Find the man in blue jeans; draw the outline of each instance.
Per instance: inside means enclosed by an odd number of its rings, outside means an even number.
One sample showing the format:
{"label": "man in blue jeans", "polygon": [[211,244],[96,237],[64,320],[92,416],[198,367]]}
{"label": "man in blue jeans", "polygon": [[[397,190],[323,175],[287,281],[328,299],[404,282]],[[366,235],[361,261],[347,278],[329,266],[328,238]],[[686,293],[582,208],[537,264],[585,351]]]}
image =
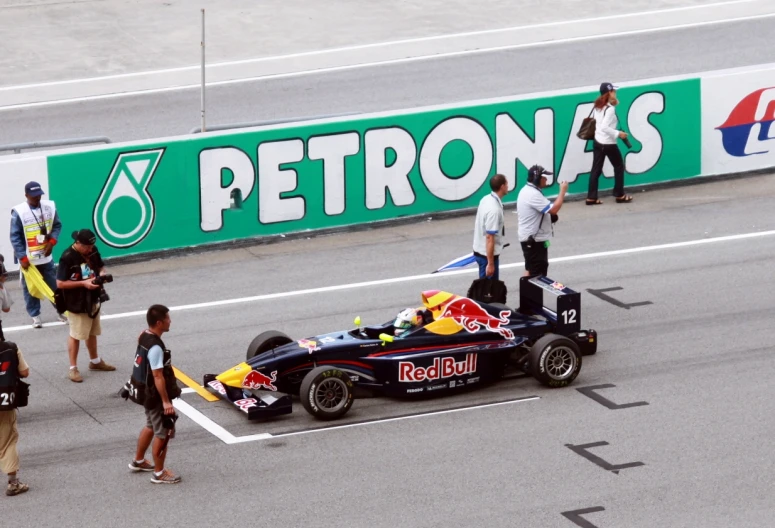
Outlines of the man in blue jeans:
{"label": "man in blue jeans", "polygon": [[499,281],[499,256],[503,247],[503,236],[505,231],[502,198],[508,193],[508,184],[504,175],[496,174],[491,178],[490,183],[491,192],[481,199],[478,207],[475,224],[473,243],[473,255],[479,267],[479,278],[491,278]]}
{"label": "man in blue jeans", "polygon": [[[55,264],[51,255],[53,248],[57,242],[62,227],[54,201],[41,199],[44,193],[39,183],[30,180],[25,187],[26,200],[13,208],[11,214],[10,240],[14,250],[14,261],[26,270],[33,264],[39,271],[52,292],[56,289],[56,275]],[[27,313],[33,318],[32,328],[42,328],[40,315],[41,311],[40,299],[30,295],[23,274],[20,276]],[[63,322],[68,322],[64,314],[58,314],[58,319]]]}

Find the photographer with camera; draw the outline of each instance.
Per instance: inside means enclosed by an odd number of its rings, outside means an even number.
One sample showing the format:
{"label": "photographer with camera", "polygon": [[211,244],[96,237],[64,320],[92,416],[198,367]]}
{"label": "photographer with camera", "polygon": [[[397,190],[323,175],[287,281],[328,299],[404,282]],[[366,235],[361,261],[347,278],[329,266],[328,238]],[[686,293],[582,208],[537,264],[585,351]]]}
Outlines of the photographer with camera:
{"label": "photographer with camera", "polygon": [[104,263],[95,245],[97,236],[87,228],[72,233],[72,238],[76,241],[61,255],[57,273],[57,302],[63,304],[59,308],[69,311],[70,333],[68,343],[70,366],[68,377],[74,382],[83,382],[77,366],[77,358],[80,342],[85,340],[90,358],[89,371],[114,371],[115,367],[104,362],[97,354],[97,336],[101,335],[100,316],[101,304],[110,299],[102,286],[106,282],[112,282],[112,276],[105,272]]}
{"label": "photographer with camera", "polygon": [[539,165],[533,165],[528,171],[528,183],[520,190],[517,200],[518,226],[518,235],[522,248],[525,261],[525,271],[524,276],[546,276],[548,272],[548,255],[549,239],[552,234],[554,224],[559,218],[557,214],[562,206],[568,187],[568,182],[560,182],[560,194],[554,203],[550,202],[543,194],[542,189],[548,185],[546,175],[554,175]]}
{"label": "photographer with camera", "polygon": [[[171,362],[171,353],[161,339],[162,335],[170,330],[171,320],[168,307],[157,304],[148,308],[146,317],[148,328],[140,335],[133,365],[132,375],[120,392],[123,397],[145,407],[146,423],[139,435],[135,457],[128,465],[133,472],[154,472],[150,482],[160,484],[177,484],[182,479],[165,467],[167,442],[175,436],[175,422],[177,417],[171,400],[179,397],[181,393]],[[147,461],[144,456],[153,441],[152,453],[154,465]]]}
{"label": "photographer with camera", "polygon": [[617,203],[627,203],[632,201],[632,196],[626,195],[624,191],[624,162],[616,140],[621,138],[629,148],[630,146],[627,133],[617,130],[618,120],[615,109],[619,102],[616,95],[616,87],[610,83],[605,82],[600,85],[600,95],[595,101],[593,111],[595,122],[595,129],[593,151],[593,159],[588,188],[587,205],[596,205],[604,203],[598,197],[598,183],[606,157],[610,161],[614,169],[614,182],[613,195]]}

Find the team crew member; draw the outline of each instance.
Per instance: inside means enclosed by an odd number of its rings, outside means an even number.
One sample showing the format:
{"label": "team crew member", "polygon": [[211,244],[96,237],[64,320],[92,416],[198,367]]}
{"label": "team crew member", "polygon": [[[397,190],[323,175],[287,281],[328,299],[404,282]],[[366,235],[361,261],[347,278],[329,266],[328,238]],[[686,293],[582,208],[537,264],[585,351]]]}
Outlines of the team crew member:
{"label": "team crew member", "polygon": [[520,190],[517,201],[518,223],[518,235],[522,248],[525,261],[525,271],[524,276],[546,276],[548,272],[548,248],[553,220],[552,216],[557,214],[562,206],[568,186],[567,182],[560,182],[560,194],[554,203],[550,202],[543,194],[542,189],[548,185],[546,175],[554,174],[539,165],[533,165],[528,172],[528,183]]}
{"label": "team crew member", "polygon": [[502,238],[505,232],[502,198],[509,192],[506,177],[498,173],[490,179],[490,185],[492,192],[482,198],[478,206],[475,224],[473,243],[473,253],[476,261],[479,266],[479,278],[492,278],[499,281],[499,256],[503,247]]}
{"label": "team crew member", "polygon": [[[146,423],[139,436],[135,458],[128,466],[133,471],[154,471],[150,482],[164,484],[177,484],[182,478],[164,467],[167,451],[166,447],[168,439],[174,437],[174,421],[169,420],[176,415],[171,400],[181,395],[171,364],[171,354],[160,337],[170,329],[171,321],[168,308],[162,305],[153,305],[148,310],[146,316],[148,327],[139,337],[132,375],[129,382],[129,397],[135,402],[143,405],[145,409]],[[145,454],[152,442],[153,466],[145,458]]]}
{"label": "team crew member", "polygon": [[29,487],[18,479],[18,474],[20,463],[17,448],[18,438],[16,402],[18,379],[29,376],[29,368],[21,352],[13,342],[0,340],[0,470],[8,476],[8,484],[5,495],[12,496],[28,491]]}
{"label": "team crew member", "polygon": [[[10,239],[14,252],[14,261],[26,270],[33,264],[40,272],[47,285],[54,291],[56,287],[56,271],[51,253],[58,240],[62,227],[54,201],[41,199],[44,192],[38,182],[30,181],[25,186],[26,201],[15,206],[11,212]],[[33,321],[31,325],[35,328],[42,328],[40,299],[29,294],[25,278],[22,273],[20,279],[27,312]],[[63,322],[67,322],[67,318],[62,314],[58,314],[58,319]]]}
{"label": "team crew member", "polygon": [[595,100],[593,112],[595,121],[595,133],[593,151],[593,159],[588,188],[587,205],[603,204],[598,198],[598,183],[606,157],[610,161],[614,169],[614,182],[613,195],[618,203],[632,202],[632,196],[625,195],[624,188],[624,162],[617,143],[618,138],[627,139],[627,133],[617,130],[618,120],[615,109],[619,102],[616,96],[616,87],[607,82],[601,84],[600,91],[601,95]]}
{"label": "team crew member", "polygon": [[104,264],[95,246],[96,236],[88,228],[72,233],[74,244],[61,255],[57,272],[57,285],[63,292],[67,309],[70,313],[70,332],[68,344],[70,366],[68,377],[72,382],[83,382],[77,366],[77,359],[80,341],[85,341],[91,361],[89,363],[89,371],[114,371],[115,367],[104,362],[97,354],[97,336],[101,335],[99,294],[101,286],[93,283],[97,274],[106,275]]}

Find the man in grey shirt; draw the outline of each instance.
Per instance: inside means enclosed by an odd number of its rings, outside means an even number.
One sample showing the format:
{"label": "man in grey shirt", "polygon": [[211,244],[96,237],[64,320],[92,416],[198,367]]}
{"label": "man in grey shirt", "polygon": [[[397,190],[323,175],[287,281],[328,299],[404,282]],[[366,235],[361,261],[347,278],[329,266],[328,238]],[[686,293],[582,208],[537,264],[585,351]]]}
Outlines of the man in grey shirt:
{"label": "man in grey shirt", "polygon": [[548,272],[548,255],[549,239],[551,235],[551,225],[556,219],[556,215],[562,206],[568,186],[567,182],[560,182],[560,194],[554,203],[550,202],[543,194],[542,189],[548,185],[546,175],[554,175],[539,165],[533,165],[528,172],[528,183],[520,190],[517,201],[518,225],[518,235],[522,248],[525,261],[525,271],[524,276],[546,276]]}
{"label": "man in grey shirt", "polygon": [[491,193],[481,198],[477,211],[473,241],[473,255],[479,266],[479,278],[492,278],[499,281],[499,255],[503,247],[502,239],[505,232],[502,199],[508,193],[508,184],[504,175],[496,174],[490,180]]}

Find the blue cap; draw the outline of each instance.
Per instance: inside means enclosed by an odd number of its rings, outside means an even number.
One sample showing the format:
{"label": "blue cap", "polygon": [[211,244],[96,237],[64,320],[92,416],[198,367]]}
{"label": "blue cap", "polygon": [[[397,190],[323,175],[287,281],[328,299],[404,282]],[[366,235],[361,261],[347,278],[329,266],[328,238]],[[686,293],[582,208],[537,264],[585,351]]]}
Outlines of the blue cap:
{"label": "blue cap", "polygon": [[601,95],[603,95],[613,90],[619,89],[617,88],[619,87],[614,85],[609,82],[605,82],[600,85],[600,91]]}
{"label": "blue cap", "polygon": [[40,184],[34,181],[29,181],[25,186],[25,194],[35,197],[45,194],[40,185]]}

